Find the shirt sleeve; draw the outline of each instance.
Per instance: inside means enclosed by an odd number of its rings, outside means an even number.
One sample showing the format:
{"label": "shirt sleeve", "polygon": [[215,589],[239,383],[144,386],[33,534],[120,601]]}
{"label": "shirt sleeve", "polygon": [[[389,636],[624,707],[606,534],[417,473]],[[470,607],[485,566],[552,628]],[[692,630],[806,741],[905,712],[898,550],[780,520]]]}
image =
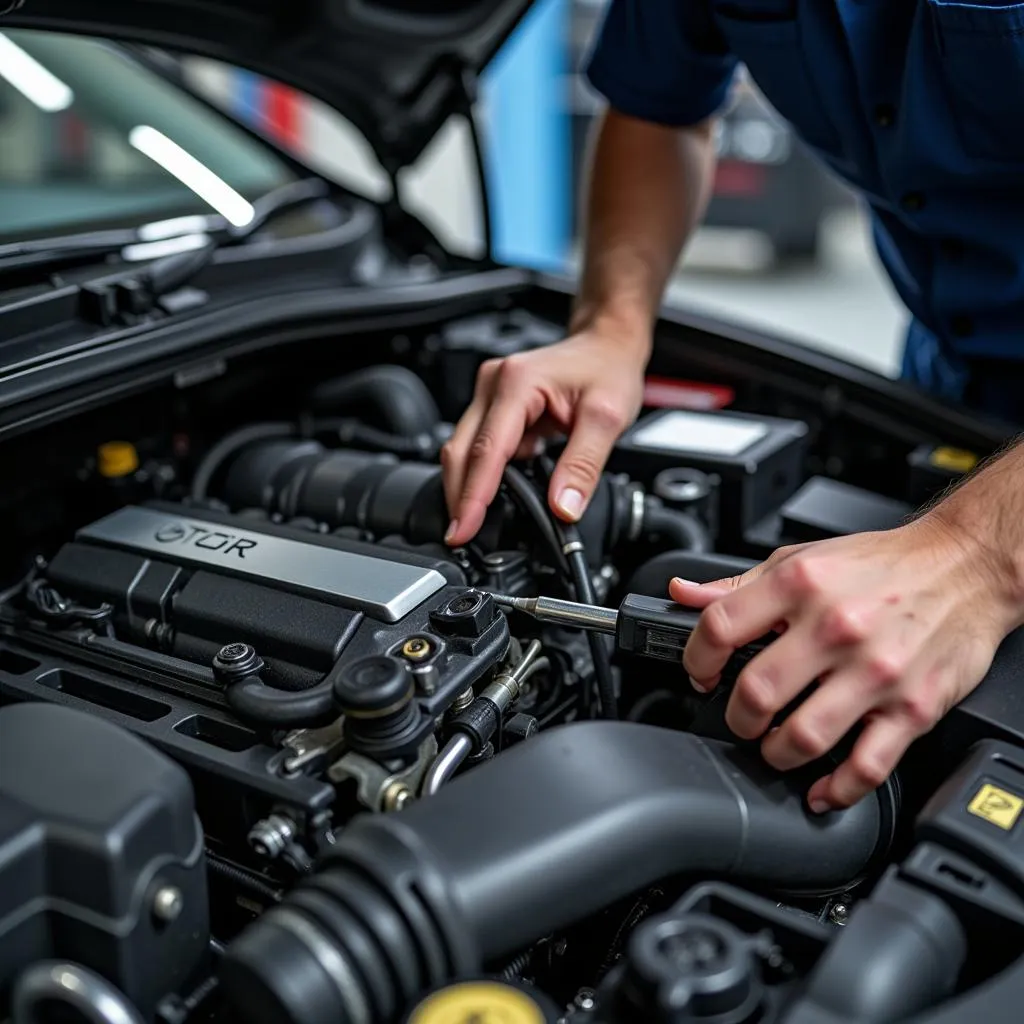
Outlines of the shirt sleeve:
{"label": "shirt sleeve", "polygon": [[738,63],[714,23],[707,0],[611,0],[586,69],[587,80],[619,113],[668,126],[692,126],[714,114],[725,104]]}

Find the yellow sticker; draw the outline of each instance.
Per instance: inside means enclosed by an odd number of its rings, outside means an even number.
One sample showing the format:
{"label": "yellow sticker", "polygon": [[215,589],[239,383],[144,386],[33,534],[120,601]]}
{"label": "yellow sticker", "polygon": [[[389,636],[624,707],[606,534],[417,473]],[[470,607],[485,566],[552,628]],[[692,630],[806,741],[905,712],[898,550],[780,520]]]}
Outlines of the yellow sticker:
{"label": "yellow sticker", "polygon": [[931,453],[930,462],[934,467],[956,473],[967,473],[977,465],[978,457],[969,451],[950,447],[938,447]]}
{"label": "yellow sticker", "polygon": [[1024,798],[991,784],[984,784],[970,802],[968,809],[970,813],[985,820],[1002,829],[1008,831],[1012,829],[1024,808]]}
{"label": "yellow sticker", "polygon": [[413,1012],[408,1019],[409,1024],[545,1024],[545,1016],[535,1002],[524,992],[496,982],[469,982],[454,985],[428,996]]}

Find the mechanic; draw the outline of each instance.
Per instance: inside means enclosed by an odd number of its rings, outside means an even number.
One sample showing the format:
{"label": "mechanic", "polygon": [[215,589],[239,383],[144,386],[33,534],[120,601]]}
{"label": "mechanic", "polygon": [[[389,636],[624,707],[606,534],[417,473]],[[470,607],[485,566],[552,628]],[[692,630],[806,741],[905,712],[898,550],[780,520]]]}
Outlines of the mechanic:
{"label": "mechanic", "polygon": [[[569,438],[552,480],[549,500],[555,513],[570,522],[582,515],[614,442],[639,413],[654,324],[664,287],[709,198],[714,164],[713,128],[740,62],[807,144],[863,194],[872,212],[878,253],[912,316],[905,348],[903,377],[934,394],[1024,423],[1024,136],[1018,119],[1024,97],[1024,5],[983,0],[613,0],[588,69],[589,80],[610,102],[596,133],[588,192],[583,271],[566,341],[484,365],[473,399],[443,454],[452,545],[463,544],[478,531],[508,459],[529,454],[553,431]],[[704,585],[673,580],[670,595],[684,605],[705,609],[682,660],[697,690],[712,688],[731,651],[775,628],[782,635],[744,669],[728,705],[727,723],[740,738],[763,738],[764,757],[781,771],[801,766],[829,751],[855,724],[864,726],[845,761],[807,793],[812,812],[851,805],[883,781],[910,745],[980,682],[1005,634],[1024,622],[1024,446],[1017,445],[977,471],[951,495],[901,528],[782,549],[745,576]],[[821,685],[780,728],[769,729],[774,716],[816,679]]]}

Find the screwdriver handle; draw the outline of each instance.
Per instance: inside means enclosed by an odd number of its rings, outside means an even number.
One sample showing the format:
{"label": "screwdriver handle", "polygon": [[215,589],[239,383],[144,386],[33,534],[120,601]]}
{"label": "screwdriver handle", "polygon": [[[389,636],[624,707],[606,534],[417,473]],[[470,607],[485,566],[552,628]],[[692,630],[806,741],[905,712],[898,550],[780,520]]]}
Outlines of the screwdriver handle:
{"label": "screwdriver handle", "polygon": [[[700,612],[685,607],[671,600],[629,593],[620,604],[616,632],[616,644],[621,651],[636,654],[640,656],[679,664],[688,639],[696,627],[700,616]],[[766,636],[734,652],[723,672],[723,682],[732,684],[744,665],[773,640],[775,636]]]}

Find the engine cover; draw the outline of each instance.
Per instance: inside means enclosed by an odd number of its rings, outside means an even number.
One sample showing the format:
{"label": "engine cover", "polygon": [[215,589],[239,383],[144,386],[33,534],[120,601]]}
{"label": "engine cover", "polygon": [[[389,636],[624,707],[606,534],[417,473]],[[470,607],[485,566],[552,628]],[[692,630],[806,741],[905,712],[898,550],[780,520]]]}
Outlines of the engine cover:
{"label": "engine cover", "polygon": [[[468,589],[461,569],[452,561],[407,548],[368,543],[312,529],[168,503],[124,507],[80,530],[46,565],[0,651],[0,697],[45,699],[95,711],[141,734],[207,780],[196,790],[223,798],[226,786],[246,808],[238,829],[251,827],[253,816],[296,805],[299,820],[313,820],[334,803],[336,790],[326,781],[331,763],[347,749],[386,761],[410,755],[458,695],[493,670],[509,649],[508,625],[488,596]],[[246,713],[247,704],[233,698],[240,681],[229,674],[230,656],[247,649],[260,671],[244,684],[263,702],[281,702],[287,713],[280,721]],[[407,704],[394,728],[380,729],[368,686],[399,694]],[[356,715],[367,722],[357,736]]]}

